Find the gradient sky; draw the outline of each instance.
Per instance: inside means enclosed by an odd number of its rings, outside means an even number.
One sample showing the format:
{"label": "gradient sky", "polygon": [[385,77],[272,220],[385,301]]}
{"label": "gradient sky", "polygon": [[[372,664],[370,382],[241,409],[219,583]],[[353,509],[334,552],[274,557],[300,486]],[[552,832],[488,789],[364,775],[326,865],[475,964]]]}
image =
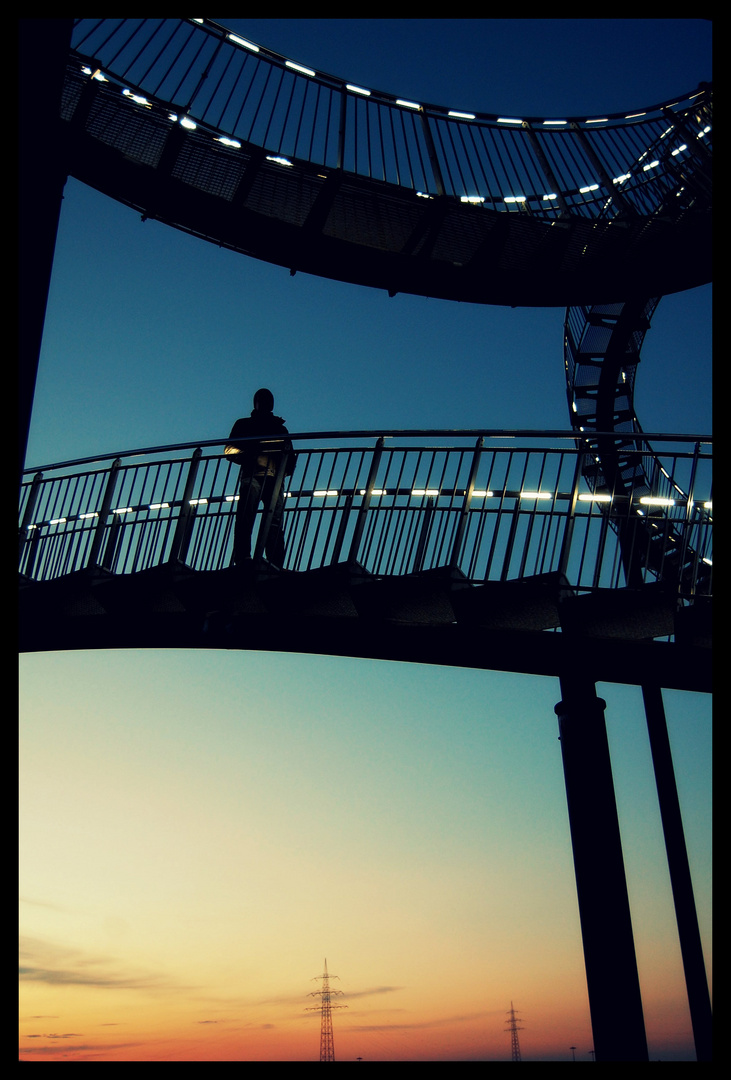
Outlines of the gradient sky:
{"label": "gradient sky", "polygon": [[[561,696],[556,679],[280,653],[122,651],[27,655],[20,657],[20,1043],[22,1060],[318,1060],[320,1018],[307,1010],[325,959],[348,1008],[334,1014],[337,1060],[510,1060],[507,1010],[516,1005],[523,1060],[588,1060],[592,1040],[554,704]],[[487,308],[396,295],[289,273],[178,233],[69,180],[66,184],[27,459],[28,468],[91,454],[225,436],[260,384],[270,385],[291,431],[396,428],[568,428],[561,347],[564,310]],[[295,60],[373,87],[460,108],[545,114],[614,111],[664,101],[711,78],[711,23],[698,20],[217,20],[224,25]],[[603,684],[651,1060],[695,1059],[640,688]],[[635,395],[645,432],[711,433],[711,286],[663,299],[646,339]],[[711,710],[709,696],[666,691],[665,700],[709,977],[711,973]]]}

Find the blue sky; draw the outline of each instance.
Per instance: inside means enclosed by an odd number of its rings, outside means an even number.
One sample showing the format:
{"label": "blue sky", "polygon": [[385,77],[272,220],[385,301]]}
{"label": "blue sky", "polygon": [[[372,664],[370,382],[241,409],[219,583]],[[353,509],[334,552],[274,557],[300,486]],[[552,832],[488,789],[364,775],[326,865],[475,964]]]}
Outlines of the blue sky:
{"label": "blue sky", "polygon": [[[21,657],[21,926],[50,972],[62,953],[77,970],[142,969],[170,988],[158,1026],[177,1035],[193,1007],[179,989],[190,980],[206,1001],[254,1024],[267,997],[307,992],[324,959],[353,995],[378,984],[407,987],[397,1010],[339,1017],[341,1045],[371,1057],[415,1053],[418,1023],[452,1033],[444,1045],[469,1056],[510,1057],[503,1024],[511,999],[525,1020],[524,1057],[560,1056],[558,1046],[589,1048],[590,1033],[554,706],[561,696],[555,680],[297,655],[120,651]],[[511,309],[471,306],[355,288],[259,263],[169,229],[69,180],[65,190],[26,465],[225,436],[259,385],[269,385],[291,431],[397,428],[568,428],[562,354],[563,309]],[[664,101],[711,78],[711,24],[703,20],[217,20],[224,25],[295,60],[369,86],[455,107],[540,115],[611,111]],[[640,690],[615,684],[598,687],[604,695],[652,1057],[693,1058]],[[647,337],[637,378],[636,408],[645,431],[711,434],[711,288],[662,299]],[[707,959],[710,966],[711,714],[707,696],[674,692],[665,697]],[[82,1026],[90,1060],[114,1056],[101,1027],[123,1021],[151,1056],[165,1054],[144,1029],[144,988],[86,1000],[73,976],[59,998],[59,970],[30,981],[21,1016],[28,1039],[38,1031],[30,1017],[52,1009],[66,1032]],[[197,1053],[212,1059],[247,1055],[231,1034]],[[259,938],[237,929],[237,909],[267,922]],[[146,888],[160,850],[170,851],[168,880],[160,868],[156,897]],[[255,1053],[290,1052],[285,1017],[268,1017],[284,1041]],[[462,1044],[449,997],[460,1010],[478,1015]],[[206,923],[206,902],[221,915],[220,937]],[[561,1009],[550,1010],[553,979],[561,983]],[[249,880],[237,852],[258,869]],[[548,1030],[563,1041],[545,1051]],[[182,938],[196,971],[186,970]]]}

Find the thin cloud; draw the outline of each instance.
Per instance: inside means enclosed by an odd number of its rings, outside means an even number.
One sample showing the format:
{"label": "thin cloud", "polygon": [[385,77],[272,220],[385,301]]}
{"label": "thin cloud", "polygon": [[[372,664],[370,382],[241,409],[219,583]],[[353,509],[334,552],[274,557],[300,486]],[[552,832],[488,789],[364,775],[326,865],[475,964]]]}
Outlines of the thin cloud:
{"label": "thin cloud", "polygon": [[405,1030],[420,1030],[437,1028],[458,1023],[469,1022],[476,1020],[483,1020],[488,1016],[497,1014],[495,1010],[491,1010],[440,1018],[419,1022],[386,1023],[366,1025],[348,1025],[348,1030],[357,1032]]}
{"label": "thin cloud", "polygon": [[387,994],[399,991],[405,988],[401,986],[381,986],[353,992],[347,991],[344,992],[344,997],[350,1000],[375,995]]}
{"label": "thin cloud", "polygon": [[[145,1045],[140,1040],[114,1044],[108,1044],[82,1043],[73,1045],[73,1053],[74,1059],[78,1060],[77,1055],[81,1053],[97,1056]],[[57,1055],[63,1052],[61,1047],[54,1045],[44,1046],[23,1046],[20,1050],[20,1060],[30,1056],[35,1057]]]}
{"label": "thin cloud", "polygon": [[61,947],[39,939],[26,938],[21,940],[20,951],[19,980],[25,982],[39,982],[55,986],[63,985],[93,987],[98,989],[145,990],[169,989],[174,988],[170,980],[158,974],[128,973],[119,970],[118,962],[111,957],[91,956],[80,951]]}

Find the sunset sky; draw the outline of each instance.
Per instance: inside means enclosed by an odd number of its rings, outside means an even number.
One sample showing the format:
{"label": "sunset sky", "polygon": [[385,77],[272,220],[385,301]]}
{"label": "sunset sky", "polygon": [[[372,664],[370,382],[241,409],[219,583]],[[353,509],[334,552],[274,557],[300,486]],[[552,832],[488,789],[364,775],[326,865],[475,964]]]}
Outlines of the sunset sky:
{"label": "sunset sky", "polygon": [[[561,696],[557,680],[492,672],[291,654],[122,650],[33,654],[20,657],[20,1058],[27,1061],[316,1061],[320,1052],[316,989],[326,959],[343,1008],[333,1012],[336,1060],[510,1060],[509,1008],[520,1016],[522,1060],[590,1060],[592,1040],[555,706]],[[270,385],[291,431],[387,428],[568,428],[562,358],[563,310],[484,308],[357,289],[249,260],[150,221],[71,180],[66,184],[26,465],[30,467],[91,454],[225,436],[259,385]],[[302,63],[381,89],[458,107],[543,114],[613,111],[663,101],[711,78],[711,23],[698,20],[215,20]],[[695,1060],[640,688],[602,683],[651,1060]],[[635,398],[644,430],[711,434],[711,286],[661,301],[644,349]],[[673,691],[665,701],[709,980],[711,972],[711,703],[708,696]]]}

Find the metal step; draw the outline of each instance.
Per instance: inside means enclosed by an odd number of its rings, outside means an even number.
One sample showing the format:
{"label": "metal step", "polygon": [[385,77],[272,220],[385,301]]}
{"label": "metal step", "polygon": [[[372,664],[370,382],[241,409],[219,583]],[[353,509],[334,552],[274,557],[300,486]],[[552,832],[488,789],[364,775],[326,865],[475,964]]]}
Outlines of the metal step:
{"label": "metal step", "polygon": [[676,590],[650,584],[638,589],[601,589],[587,594],[564,598],[560,612],[562,631],[572,634],[598,638],[610,638],[626,640],[649,640],[674,634],[677,600]]}
{"label": "metal step", "polygon": [[443,567],[399,577],[383,577],[358,584],[353,590],[353,600],[360,616],[365,619],[413,625],[448,625],[457,622],[452,602],[454,596],[461,586],[468,587],[466,578],[460,571],[447,567]]}
{"label": "metal step", "polygon": [[564,574],[552,572],[519,579],[497,582],[486,582],[455,594],[454,606],[458,621],[486,629],[542,630],[560,626],[559,606],[563,598],[571,593],[571,587]]}

